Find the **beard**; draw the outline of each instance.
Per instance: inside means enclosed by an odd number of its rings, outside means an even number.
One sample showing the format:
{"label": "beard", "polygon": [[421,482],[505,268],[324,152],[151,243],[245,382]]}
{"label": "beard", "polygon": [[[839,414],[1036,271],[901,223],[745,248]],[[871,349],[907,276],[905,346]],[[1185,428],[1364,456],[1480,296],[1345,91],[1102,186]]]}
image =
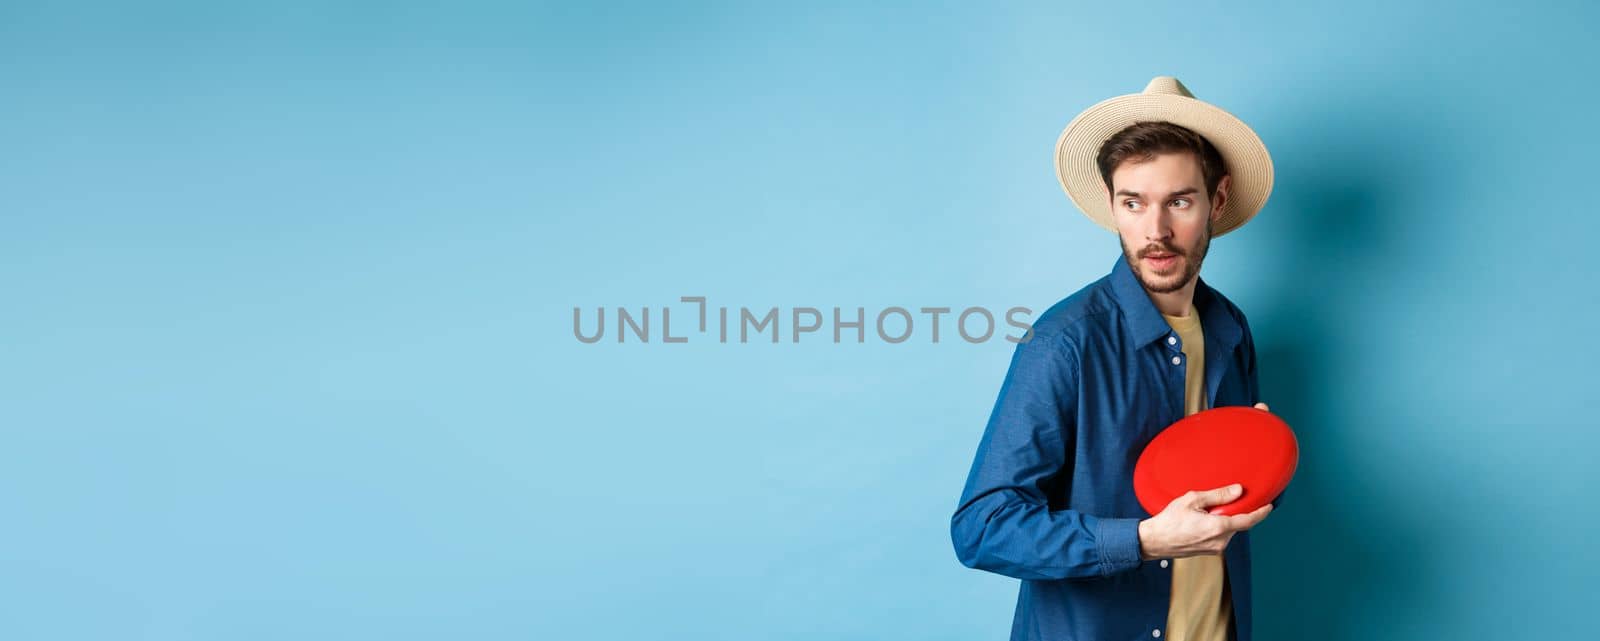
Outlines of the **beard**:
{"label": "beard", "polygon": [[[1182,248],[1162,243],[1151,243],[1135,251],[1128,246],[1126,240],[1119,235],[1124,255],[1133,272],[1147,290],[1153,293],[1167,293],[1176,291],[1182,288],[1195,278],[1208,251],[1212,228],[1212,223],[1208,218],[1205,232],[1193,247]],[[1143,258],[1152,253],[1171,254],[1177,258],[1173,267],[1163,272],[1152,271],[1146,273]]]}

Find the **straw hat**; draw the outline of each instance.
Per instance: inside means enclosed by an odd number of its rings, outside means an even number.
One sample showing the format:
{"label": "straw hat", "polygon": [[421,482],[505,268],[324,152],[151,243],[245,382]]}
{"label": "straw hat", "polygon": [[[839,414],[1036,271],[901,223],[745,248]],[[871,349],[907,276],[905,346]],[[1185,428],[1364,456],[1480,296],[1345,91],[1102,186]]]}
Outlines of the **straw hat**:
{"label": "straw hat", "polygon": [[1184,85],[1173,76],[1158,76],[1151,80],[1143,92],[1114,97],[1093,105],[1073,119],[1062,132],[1056,144],[1055,159],[1057,177],[1069,197],[1094,223],[1114,232],[1116,228],[1107,190],[1097,168],[1096,158],[1102,144],[1110,137],[1128,126],[1141,121],[1167,121],[1190,129],[1206,138],[1219,152],[1231,177],[1229,194],[1218,222],[1214,225],[1212,237],[1220,236],[1248,222],[1265,204],[1273,185],[1273,167],[1267,148],[1253,130],[1235,116],[1213,105],[1196,99]]}

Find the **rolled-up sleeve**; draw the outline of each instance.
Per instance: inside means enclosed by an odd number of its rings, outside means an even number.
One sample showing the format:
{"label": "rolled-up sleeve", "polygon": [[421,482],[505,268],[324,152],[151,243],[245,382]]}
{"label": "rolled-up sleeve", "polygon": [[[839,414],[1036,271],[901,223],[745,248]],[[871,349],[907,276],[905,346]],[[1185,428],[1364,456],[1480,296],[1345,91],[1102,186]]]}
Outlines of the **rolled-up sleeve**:
{"label": "rolled-up sleeve", "polygon": [[965,566],[1021,579],[1039,580],[1096,578],[1135,568],[1141,563],[1137,518],[1106,518],[1070,509],[1049,510],[1046,488],[1071,471],[1067,464],[1075,446],[1075,417],[1079,369],[1075,349],[1060,334],[1040,335],[1018,345],[981,440],[950,526],[956,555]]}

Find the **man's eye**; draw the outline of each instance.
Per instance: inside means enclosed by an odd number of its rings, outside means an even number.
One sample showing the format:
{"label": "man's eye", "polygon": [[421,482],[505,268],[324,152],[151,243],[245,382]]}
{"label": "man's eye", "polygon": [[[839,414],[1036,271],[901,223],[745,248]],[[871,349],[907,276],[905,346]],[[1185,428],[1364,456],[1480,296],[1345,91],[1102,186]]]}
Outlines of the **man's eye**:
{"label": "man's eye", "polygon": [[1124,201],[1124,205],[1127,209],[1132,210],[1136,210],[1138,206],[1137,201],[1128,200],[1130,201]]}
{"label": "man's eye", "polygon": [[1189,202],[1188,199],[1179,198],[1181,199],[1175,199],[1173,202],[1176,206],[1183,207],[1187,206]]}

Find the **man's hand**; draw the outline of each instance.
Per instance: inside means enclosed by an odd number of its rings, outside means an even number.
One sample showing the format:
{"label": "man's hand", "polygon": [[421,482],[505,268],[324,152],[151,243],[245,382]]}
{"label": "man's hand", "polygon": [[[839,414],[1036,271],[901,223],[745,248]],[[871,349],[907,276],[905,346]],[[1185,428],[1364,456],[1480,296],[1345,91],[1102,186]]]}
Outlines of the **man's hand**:
{"label": "man's hand", "polygon": [[1263,402],[1255,403],[1254,407],[1261,410],[1266,411],[1270,411],[1267,404]]}
{"label": "man's hand", "polygon": [[1210,513],[1206,508],[1229,503],[1239,498],[1243,490],[1241,483],[1205,491],[1190,491],[1175,499],[1160,513],[1139,523],[1138,530],[1142,560],[1221,554],[1234,533],[1249,529],[1265,519],[1272,509],[1271,503],[1249,513],[1227,516]]}

